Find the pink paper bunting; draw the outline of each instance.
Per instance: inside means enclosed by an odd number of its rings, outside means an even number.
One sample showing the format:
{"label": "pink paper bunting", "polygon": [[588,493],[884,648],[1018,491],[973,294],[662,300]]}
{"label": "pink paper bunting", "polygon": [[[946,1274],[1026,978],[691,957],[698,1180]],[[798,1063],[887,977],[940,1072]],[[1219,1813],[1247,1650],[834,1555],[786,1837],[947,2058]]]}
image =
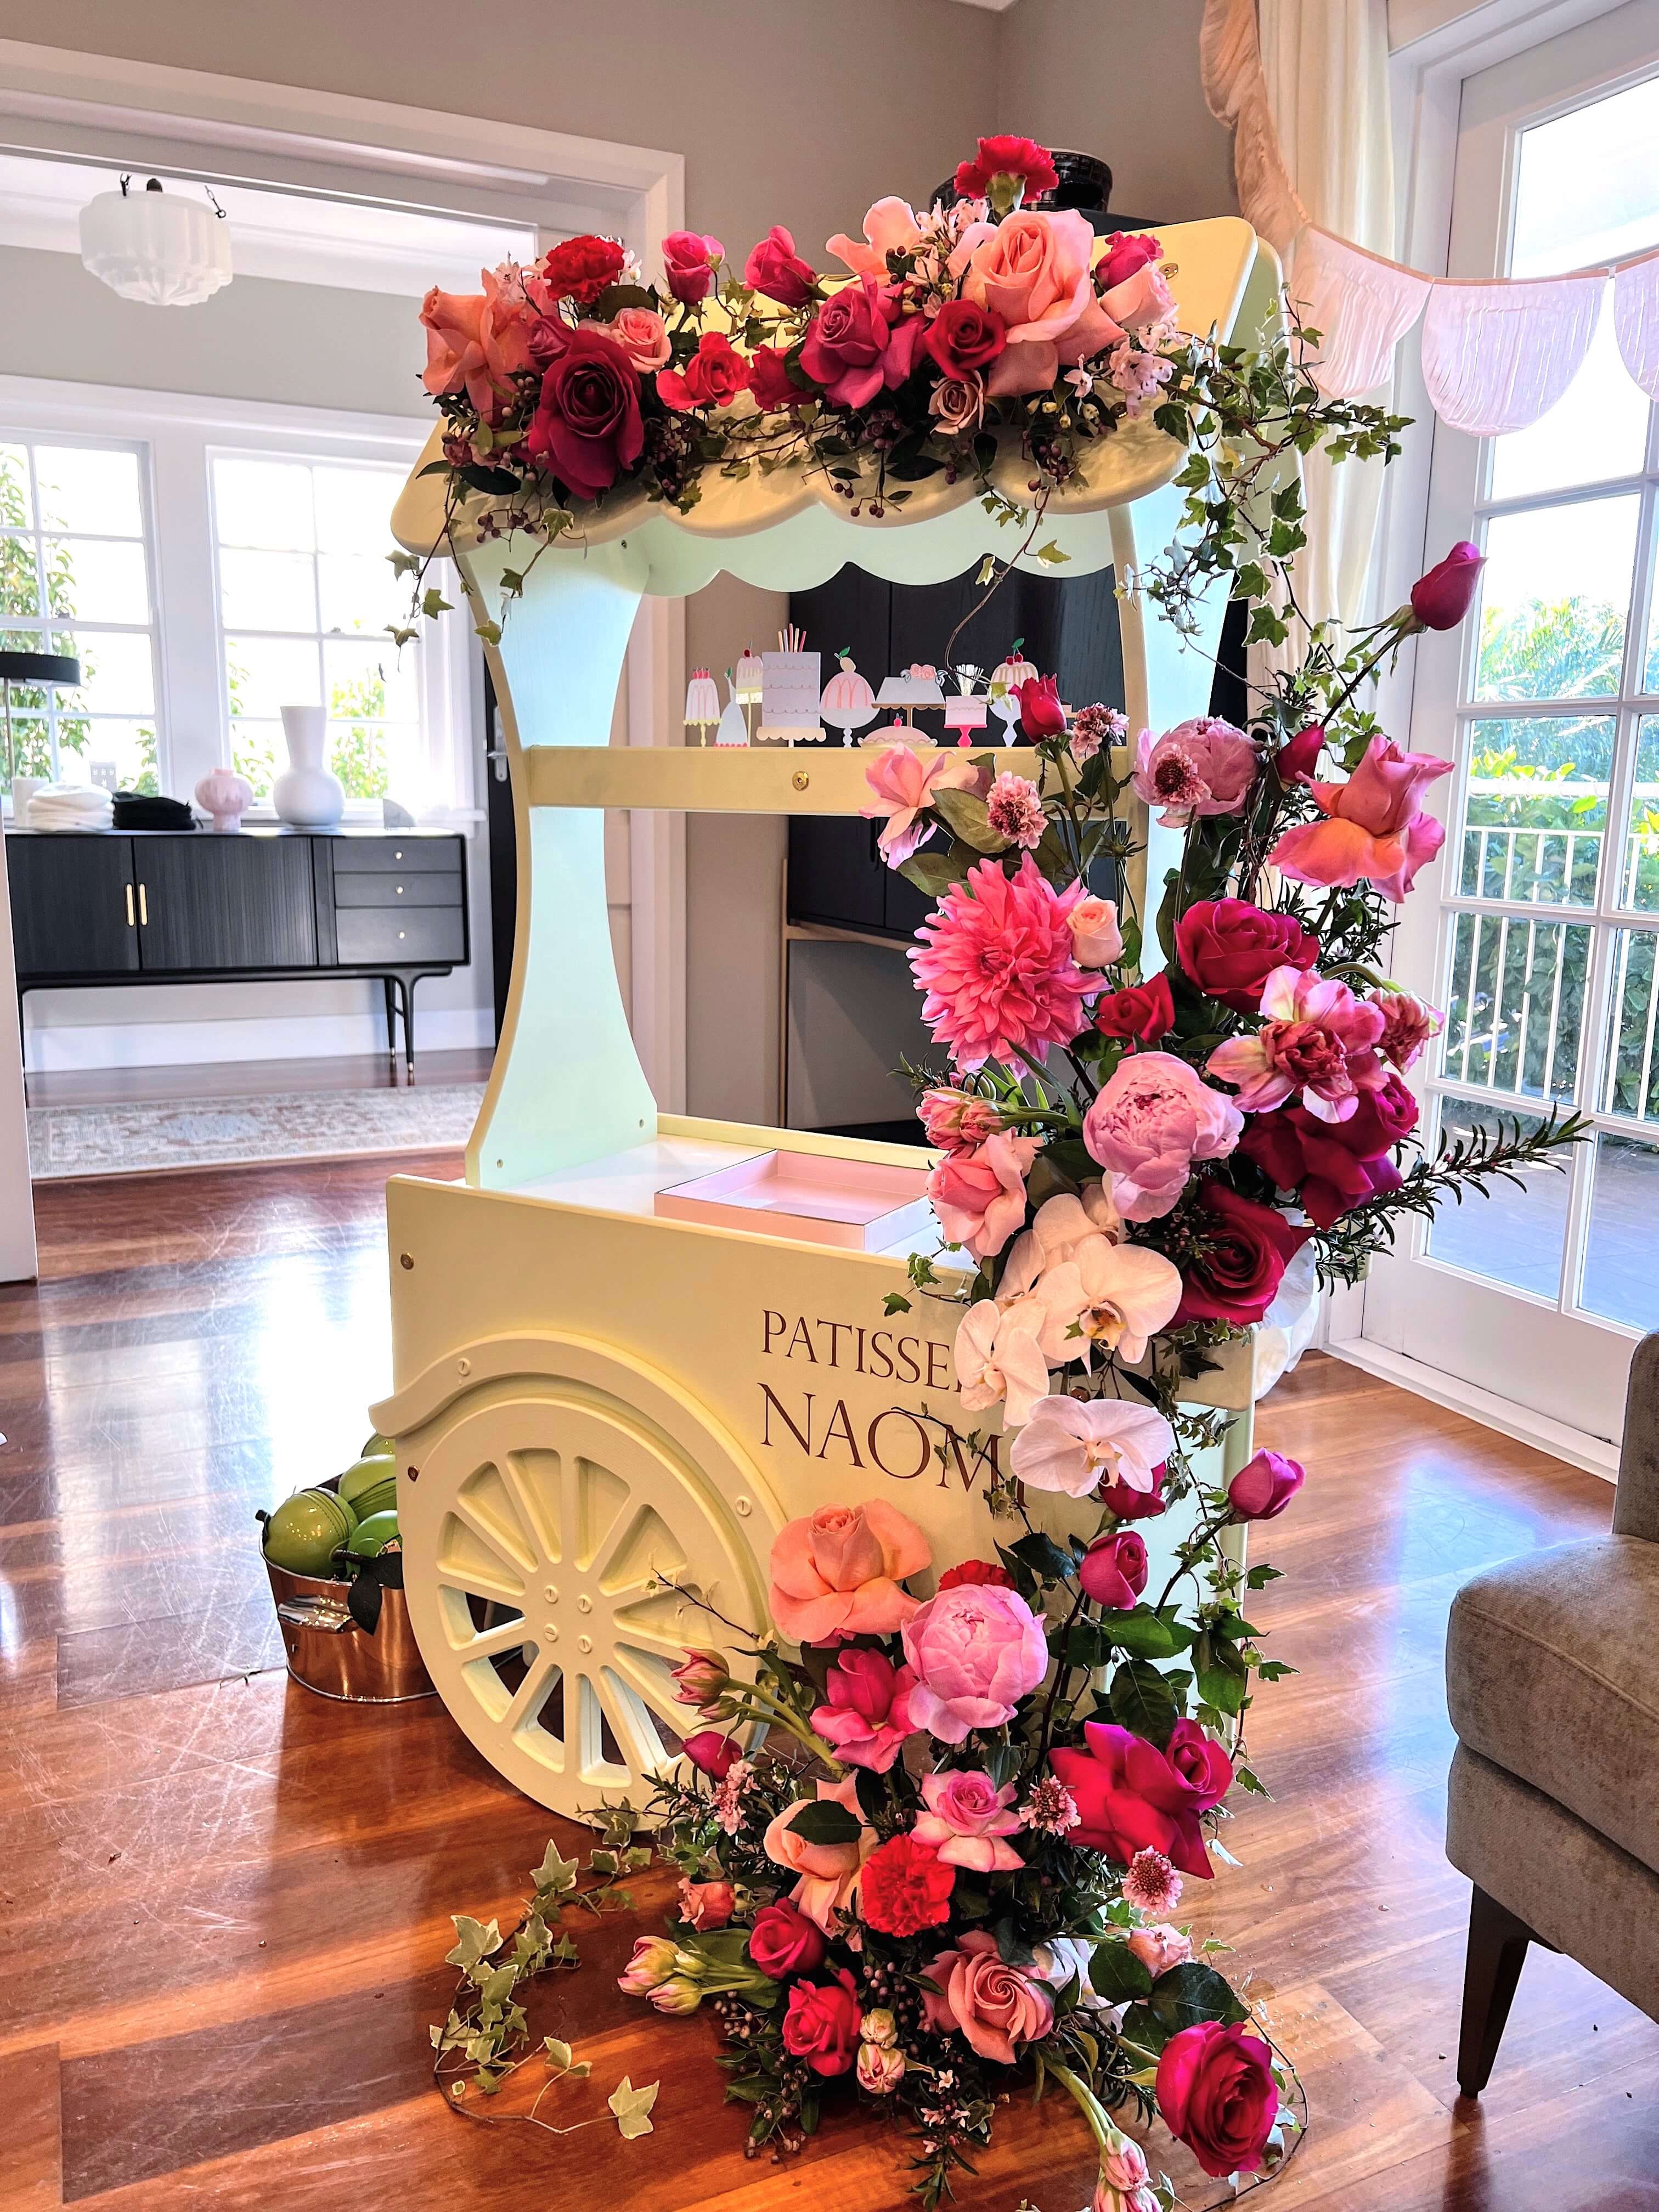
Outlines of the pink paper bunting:
{"label": "pink paper bunting", "polygon": [[1659,252],[1621,266],[1613,272],[1615,331],[1620,355],[1632,380],[1651,398],[1659,398]]}
{"label": "pink paper bunting", "polygon": [[1605,270],[1544,280],[1433,284],[1422,331],[1422,359],[1427,388],[1437,413],[1449,426],[1475,436],[1497,435],[1525,428],[1540,419],[1562,397],[1584,359],[1595,333],[1606,283]]}
{"label": "pink paper bunting", "polygon": [[1320,390],[1331,398],[1358,399],[1385,381],[1392,371],[1394,349],[1420,313],[1431,287],[1430,279],[1354,246],[1311,224],[1299,236],[1290,289],[1304,326],[1321,332],[1321,344],[1309,357],[1309,368]]}

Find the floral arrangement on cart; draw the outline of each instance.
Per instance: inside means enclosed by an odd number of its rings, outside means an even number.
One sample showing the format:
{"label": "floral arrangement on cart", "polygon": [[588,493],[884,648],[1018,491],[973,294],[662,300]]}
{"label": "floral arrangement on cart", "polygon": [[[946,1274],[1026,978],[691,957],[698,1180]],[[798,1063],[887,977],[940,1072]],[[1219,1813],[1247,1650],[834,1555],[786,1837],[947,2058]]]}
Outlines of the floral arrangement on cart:
{"label": "floral arrangement on cart", "polygon": [[[678,1920],[638,1942],[622,1984],[668,2014],[713,2007],[725,2033],[727,2094],[751,2108],[750,2146],[799,2141],[836,2093],[904,2111],[915,2129],[915,2185],[931,2209],[988,2139],[996,2106],[1022,2081],[1070,2094],[1100,2146],[1095,2212],[1146,2212],[1175,2201],[1129,2127],[1158,2117],[1212,2177],[1270,2173],[1295,2137],[1291,2076],[1261,2018],[1179,1923],[1182,1894],[1211,1879],[1234,1790],[1261,1791],[1244,1739],[1255,1684],[1281,1675],[1247,1608],[1277,1571],[1231,1540],[1291,1504],[1304,1469],[1263,1450],[1223,1486],[1200,1472],[1227,1419],[1183,1402],[1218,1346],[1267,1314],[1293,1264],[1327,1283],[1356,1281],[1401,1219],[1544,1161],[1578,1126],[1559,1117],[1420,1147],[1408,1073],[1441,1024],[1437,1010],[1388,981],[1385,945],[1399,908],[1445,834],[1424,800],[1449,762],[1401,750],[1361,703],[1365,684],[1413,632],[1455,628],[1474,601],[1481,556],[1459,545],[1392,615],[1350,636],[1300,619],[1290,568],[1304,539],[1296,454],[1393,455],[1400,419],[1319,397],[1301,363],[1305,332],[1250,353],[1176,331],[1155,238],[1095,240],[1082,216],[1023,206],[1054,180],[1041,148],[999,138],[958,172],[959,200],[921,214],[890,198],[830,247],[853,275],[832,290],[777,228],[723,284],[719,241],[677,234],[659,287],[608,240],[572,240],[470,301],[428,295],[429,386],[443,410],[450,514],[550,544],[625,484],[687,507],[703,474],[803,462],[878,512],[933,471],[986,478],[1000,444],[1014,439],[1032,468],[1023,551],[1080,450],[1146,408],[1186,450],[1184,530],[1159,567],[1133,580],[1180,625],[1210,587],[1247,602],[1253,640],[1302,639],[1300,660],[1254,691],[1247,728],[1211,717],[1134,733],[1106,706],[1064,704],[1053,676],[1029,677],[1018,693],[1034,775],[908,734],[870,753],[866,806],[887,860],[938,901],[909,956],[943,1065],[915,1073],[936,1214],[960,1267],[912,1261],[914,1295],[959,1301],[954,1358],[962,1403],[1012,1431],[1005,1464],[983,1449],[996,1557],[937,1559],[923,1531],[883,1499],[854,1500],[787,1525],[772,1551],[769,1621],[723,1623],[726,1649],[688,1651],[678,1681],[701,1722],[644,1815],[680,1877]],[[500,1957],[465,1944],[458,2007],[434,2040],[493,2089],[523,2021]],[[1139,807],[1182,837],[1152,916],[1137,915],[1127,889]],[[1143,1527],[1180,1502],[1191,1527],[1155,1585]],[[553,1955],[542,1877],[513,1958],[533,1972]],[[1031,1510],[1039,1493],[1062,1496],[1083,1532],[1057,1541]],[[614,1808],[602,1875],[646,1855]]]}

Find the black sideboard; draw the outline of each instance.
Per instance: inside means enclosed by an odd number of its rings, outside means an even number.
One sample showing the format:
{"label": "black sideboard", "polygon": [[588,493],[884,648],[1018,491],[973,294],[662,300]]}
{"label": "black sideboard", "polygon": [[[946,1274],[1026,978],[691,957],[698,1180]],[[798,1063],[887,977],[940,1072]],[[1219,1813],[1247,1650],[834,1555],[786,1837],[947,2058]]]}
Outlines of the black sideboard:
{"label": "black sideboard", "polygon": [[422,977],[445,975],[470,961],[465,837],[437,830],[311,832],[273,828],[221,835],[210,832],[7,832],[6,849],[20,1003],[29,990],[144,983],[216,982],[356,977],[382,981],[389,1052],[396,1049],[395,1017],[401,1013],[406,1065],[414,1069],[414,987]]}

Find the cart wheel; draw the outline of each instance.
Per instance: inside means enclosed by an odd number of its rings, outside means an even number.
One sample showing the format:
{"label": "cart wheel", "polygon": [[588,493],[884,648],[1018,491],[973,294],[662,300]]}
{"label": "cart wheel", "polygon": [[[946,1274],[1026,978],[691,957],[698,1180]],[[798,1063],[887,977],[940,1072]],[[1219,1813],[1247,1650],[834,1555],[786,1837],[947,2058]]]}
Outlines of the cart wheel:
{"label": "cart wheel", "polygon": [[629,1402],[562,1378],[520,1377],[451,1405],[436,1433],[422,1440],[417,1482],[400,1484],[406,1596],[422,1657],[449,1711],[489,1764],[528,1796],[568,1817],[622,1795],[642,1808],[654,1778],[679,1767],[682,1737],[701,1725],[676,1696],[671,1672],[688,1644],[725,1647],[741,1640],[714,1615],[750,1629],[766,1620],[765,1557],[778,1519],[753,1468],[745,1468],[711,1429],[689,1437],[684,1417],[672,1436]]}

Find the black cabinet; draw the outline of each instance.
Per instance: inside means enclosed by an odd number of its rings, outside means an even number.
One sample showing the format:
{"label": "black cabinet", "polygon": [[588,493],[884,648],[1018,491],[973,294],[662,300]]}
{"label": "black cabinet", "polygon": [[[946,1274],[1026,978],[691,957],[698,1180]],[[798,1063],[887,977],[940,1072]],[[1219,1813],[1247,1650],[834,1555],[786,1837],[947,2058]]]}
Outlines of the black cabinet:
{"label": "black cabinet", "polygon": [[139,893],[141,964],[147,972],[313,969],[319,964],[311,840],[207,836],[154,836],[133,842],[134,872]]}
{"label": "black cabinet", "polygon": [[138,970],[140,961],[136,892],[131,876],[131,840],[124,836],[70,836],[57,837],[15,836],[8,840],[7,854],[17,974],[46,979],[93,971],[114,976]]}

